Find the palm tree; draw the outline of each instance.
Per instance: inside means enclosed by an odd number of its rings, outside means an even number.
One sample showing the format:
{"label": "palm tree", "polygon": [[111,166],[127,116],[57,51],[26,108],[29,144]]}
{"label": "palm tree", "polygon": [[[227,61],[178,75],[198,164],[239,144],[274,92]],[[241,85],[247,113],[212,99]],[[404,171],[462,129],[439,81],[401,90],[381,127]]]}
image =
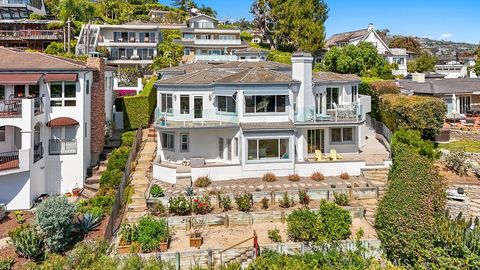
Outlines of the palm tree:
{"label": "palm tree", "polygon": [[217,12],[211,7],[210,6],[206,6],[202,4],[202,5],[199,9],[199,11],[203,14],[213,17],[216,17],[217,16]]}
{"label": "palm tree", "polygon": [[65,29],[65,24],[67,24],[68,33],[67,37],[68,41],[68,47],[67,52],[70,53],[70,49],[71,29],[70,24],[73,19],[83,20],[83,10],[81,4],[76,0],[60,0],[59,5],[59,18],[62,22],[64,31],[64,50],[66,49],[65,42],[66,44]]}

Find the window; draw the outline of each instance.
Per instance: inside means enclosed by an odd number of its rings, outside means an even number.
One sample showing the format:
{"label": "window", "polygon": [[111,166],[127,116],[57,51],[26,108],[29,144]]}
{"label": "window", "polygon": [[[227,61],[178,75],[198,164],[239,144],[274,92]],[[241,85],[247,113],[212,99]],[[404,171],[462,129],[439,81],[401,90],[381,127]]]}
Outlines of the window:
{"label": "window", "polygon": [[354,132],[353,127],[348,127],[350,128],[332,128],[331,131],[331,136],[330,141],[336,143],[353,143],[354,141]]}
{"label": "window", "polygon": [[232,160],[232,139],[228,138],[227,141],[227,150],[228,160]]}
{"label": "window", "polygon": [[[90,81],[88,80],[86,80],[85,90],[87,95],[90,93]],[[108,80],[105,81],[108,82]]]}
{"label": "window", "polygon": [[268,112],[266,113],[281,112],[286,112],[286,108],[287,96],[283,95],[276,96],[245,96],[245,109],[246,113],[261,113]]}
{"label": "window", "polygon": [[51,127],[51,138],[49,142],[49,155],[59,155],[76,154],[77,152],[76,136],[77,130],[77,126],[68,126],[64,127]]}
{"label": "window", "polygon": [[161,94],[161,112],[166,113],[173,113],[173,95],[171,94]]}
{"label": "window", "polygon": [[166,133],[162,133],[161,135],[162,144],[162,148],[164,149],[173,150],[174,148],[174,135],[172,134]]}
{"label": "window", "polygon": [[218,138],[218,155],[219,159],[224,159],[224,142],[223,138]]}
{"label": "window", "polygon": [[15,84],[14,89],[15,98],[20,98],[25,97],[25,85],[16,85]]}
{"label": "window", "polygon": [[190,55],[190,49],[186,48],[185,50],[184,48],[184,55]]}
{"label": "window", "polygon": [[0,127],[0,141],[5,141],[5,126],[1,126],[3,127]]}
{"label": "window", "polygon": [[283,138],[281,139],[247,139],[248,155],[248,160],[276,160],[280,159],[285,160],[289,159],[289,138]]}
{"label": "window", "polygon": [[338,105],[339,95],[339,88],[327,88],[327,102],[326,100],[327,109],[334,109],[334,104],[337,105]]}
{"label": "window", "polygon": [[217,96],[217,110],[220,112],[224,112],[235,113],[236,111],[236,102],[233,98],[232,96]]}
{"label": "window", "polygon": [[183,33],[183,38],[186,39],[191,39],[189,40],[195,39],[195,35],[193,34],[189,34],[185,33],[184,35]]}
{"label": "window", "polygon": [[236,136],[234,139],[234,157],[238,157],[239,153],[239,140]]}
{"label": "window", "polygon": [[180,151],[183,152],[188,152],[189,150],[189,135],[187,134],[180,134]]}
{"label": "window", "polygon": [[51,99],[50,103],[52,107],[59,106],[76,106],[76,83],[70,82],[54,82],[56,83],[51,83],[50,88],[50,95]]}
{"label": "window", "polygon": [[358,86],[356,85],[354,86],[352,86],[351,89],[351,102],[353,102],[357,101],[358,91]]}
{"label": "window", "polygon": [[[39,89],[39,85],[29,85],[29,95],[30,95],[34,97],[39,97],[40,92]],[[0,94],[1,96],[1,92]]]}
{"label": "window", "polygon": [[5,87],[4,85],[0,85],[0,99],[5,99]]}
{"label": "window", "polygon": [[180,113],[183,114],[190,114],[190,102],[189,95],[180,95]]}

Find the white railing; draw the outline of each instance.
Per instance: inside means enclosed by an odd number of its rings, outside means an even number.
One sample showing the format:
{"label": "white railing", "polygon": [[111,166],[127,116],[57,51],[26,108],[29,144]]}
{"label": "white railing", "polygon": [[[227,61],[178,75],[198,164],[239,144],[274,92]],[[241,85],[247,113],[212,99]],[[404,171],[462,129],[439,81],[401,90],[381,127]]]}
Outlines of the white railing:
{"label": "white railing", "polygon": [[237,61],[238,59],[239,58],[235,55],[196,55],[195,58],[196,61]]}
{"label": "white railing", "polygon": [[236,40],[238,39],[195,39],[195,44],[198,45],[224,45],[222,44],[229,45],[239,45],[241,44],[241,40],[240,39]]}

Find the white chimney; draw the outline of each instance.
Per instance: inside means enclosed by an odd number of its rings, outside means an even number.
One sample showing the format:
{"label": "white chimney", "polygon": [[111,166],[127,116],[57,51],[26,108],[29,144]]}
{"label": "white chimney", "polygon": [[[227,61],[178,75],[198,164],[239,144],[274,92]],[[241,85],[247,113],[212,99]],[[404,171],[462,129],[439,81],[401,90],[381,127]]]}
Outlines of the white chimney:
{"label": "white chimney", "polygon": [[420,83],[425,83],[425,73],[416,73],[416,72],[412,74],[412,81]]}
{"label": "white chimney", "polygon": [[367,28],[369,32],[370,31],[374,29],[374,24],[373,23],[369,23]]}
{"label": "white chimney", "polygon": [[[291,59],[292,63],[292,78],[301,82],[301,84],[298,90],[297,101],[297,114],[299,118],[305,118],[305,100],[312,97],[312,78],[313,58],[310,53],[301,52],[297,52],[293,54]],[[302,121],[306,119],[298,119]]]}

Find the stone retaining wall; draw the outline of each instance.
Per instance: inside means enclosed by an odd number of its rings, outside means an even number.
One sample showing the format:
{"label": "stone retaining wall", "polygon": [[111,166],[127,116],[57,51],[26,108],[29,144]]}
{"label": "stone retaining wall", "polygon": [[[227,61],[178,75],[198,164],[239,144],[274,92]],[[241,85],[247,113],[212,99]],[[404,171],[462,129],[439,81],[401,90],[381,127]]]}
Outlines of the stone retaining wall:
{"label": "stone retaining wall", "polygon": [[462,211],[462,215],[468,219],[470,218],[475,219],[476,216],[480,217],[480,185],[457,184],[453,185],[449,185],[448,189],[456,189],[460,187],[464,189],[465,193],[465,201],[458,201],[447,199],[447,209],[449,212],[450,216],[455,217]]}

